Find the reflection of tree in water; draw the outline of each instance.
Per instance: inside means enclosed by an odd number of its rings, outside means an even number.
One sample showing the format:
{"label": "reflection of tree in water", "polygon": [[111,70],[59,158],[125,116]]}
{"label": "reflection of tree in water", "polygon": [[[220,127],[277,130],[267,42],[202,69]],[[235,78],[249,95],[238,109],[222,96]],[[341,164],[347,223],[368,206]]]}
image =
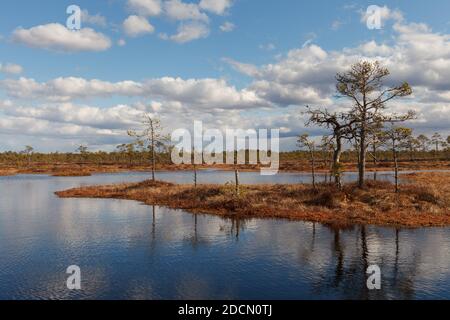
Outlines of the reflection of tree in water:
{"label": "reflection of tree in water", "polygon": [[299,256],[301,261],[309,265],[312,261],[313,256],[314,257],[315,246],[316,238],[316,223],[312,223],[311,239],[308,246],[302,247],[300,247]]}
{"label": "reflection of tree in water", "polygon": [[[361,230],[362,244],[361,260],[357,259],[352,259],[351,252],[346,252],[346,247],[344,244],[343,237],[346,232],[355,233],[354,227],[344,228],[333,226],[325,226],[332,234],[332,242],[330,247],[332,251],[332,266],[323,269],[321,274],[314,281],[312,286],[315,294],[320,295],[325,295],[328,297],[333,297],[359,299],[365,299],[366,285],[365,263],[360,263],[367,259],[367,245],[364,239],[365,235],[365,230]],[[358,247],[354,246],[356,251],[360,251]]]}
{"label": "reflection of tree in water", "polygon": [[153,204],[152,209],[152,240],[154,241],[156,237],[156,208]]}
{"label": "reflection of tree in water", "polygon": [[191,245],[194,249],[198,249],[201,245],[206,245],[210,242],[205,238],[204,238],[199,234],[198,221],[198,215],[199,214],[195,213],[191,215],[193,219],[192,226],[192,231],[191,235],[186,238],[186,239]]}
{"label": "reflection of tree in water", "polygon": [[[375,257],[375,252],[370,252],[370,242],[367,227],[363,226],[343,229],[331,226],[325,226],[332,234],[331,246],[332,254],[331,265],[316,272],[320,275],[312,281],[314,295],[320,296],[353,299],[387,299],[391,298],[404,299],[413,299],[415,295],[414,281],[416,278],[418,266],[420,262],[420,255],[415,252],[408,256],[408,264],[400,264],[401,245],[400,230],[396,229],[392,237],[394,244],[392,252],[386,253],[394,258],[390,260],[381,253]],[[366,283],[368,277],[366,273],[367,269],[372,264],[379,264],[382,274],[382,290],[368,290]],[[314,266],[314,252],[315,232],[310,245],[311,253],[301,255],[302,263]],[[356,236],[355,245],[347,249],[343,240],[348,234]],[[386,243],[386,247],[391,247],[390,244]]]}
{"label": "reflection of tree in water", "polygon": [[[245,230],[247,222],[247,220],[243,219],[238,216],[235,216],[230,218],[223,220],[229,223],[228,227],[224,226],[220,226],[220,231],[224,231],[233,239],[237,240],[238,242],[241,232]],[[193,214],[193,233],[187,239],[192,245],[193,248],[197,248],[201,245],[207,244],[210,242],[206,238],[202,238],[201,234],[199,234],[198,221],[198,214]]]}
{"label": "reflection of tree in water", "polygon": [[251,220],[252,219],[244,219],[238,216],[238,215],[234,215],[236,216],[225,218],[222,220],[228,223],[227,225],[223,225],[220,227],[220,231],[224,232],[226,234],[237,241],[238,241],[241,233],[246,229],[247,223],[247,222]]}
{"label": "reflection of tree in water", "polygon": [[342,280],[344,273],[344,254],[341,242],[340,234],[340,230],[334,230],[334,250],[336,257],[336,262],[337,260],[336,266],[334,284],[335,287],[339,286]]}
{"label": "reflection of tree in water", "polygon": [[400,236],[400,230],[396,228],[395,235],[396,250],[394,268],[392,276],[392,287],[398,290],[401,295],[401,299],[414,299],[416,291],[415,290],[415,282],[417,278],[418,272],[418,267],[419,267],[421,258],[420,251],[416,251],[412,254],[411,259],[408,263],[406,267],[402,266],[405,270],[400,270],[400,243],[401,245]]}

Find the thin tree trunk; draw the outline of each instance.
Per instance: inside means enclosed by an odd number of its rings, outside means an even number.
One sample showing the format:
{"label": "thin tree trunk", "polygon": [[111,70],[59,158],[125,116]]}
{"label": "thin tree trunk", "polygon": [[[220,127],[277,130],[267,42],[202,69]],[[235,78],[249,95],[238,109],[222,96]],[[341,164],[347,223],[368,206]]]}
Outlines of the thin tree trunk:
{"label": "thin tree trunk", "polygon": [[156,163],[155,154],[156,156],[155,147],[155,141],[153,129],[152,130],[152,140],[151,145],[152,143],[152,181],[155,181],[155,177]]}
{"label": "thin tree trunk", "polygon": [[197,168],[195,164],[194,165],[194,185],[196,189],[197,186]]}
{"label": "thin tree trunk", "polygon": [[342,152],[342,144],[341,139],[340,137],[336,137],[336,148],[334,152],[333,159],[333,167],[332,171],[335,178],[335,183],[339,190],[342,189],[340,166],[340,160]]}
{"label": "thin tree trunk", "polygon": [[398,161],[397,152],[394,146],[393,151],[394,158],[395,170],[395,192],[397,193],[399,192],[398,175],[399,168],[398,167]]}
{"label": "thin tree trunk", "polygon": [[316,189],[315,172],[315,161],[314,150],[311,150],[310,155],[311,153],[311,158],[312,166],[311,164],[312,174],[312,178],[313,188]]}
{"label": "thin tree trunk", "polygon": [[239,171],[236,165],[235,167],[235,188],[236,196],[238,196],[239,198],[240,193],[239,176]]}
{"label": "thin tree trunk", "polygon": [[359,183],[358,183],[360,188],[364,187],[365,182],[366,162],[366,147],[365,136],[365,132],[363,131],[361,135],[360,145],[359,160]]}

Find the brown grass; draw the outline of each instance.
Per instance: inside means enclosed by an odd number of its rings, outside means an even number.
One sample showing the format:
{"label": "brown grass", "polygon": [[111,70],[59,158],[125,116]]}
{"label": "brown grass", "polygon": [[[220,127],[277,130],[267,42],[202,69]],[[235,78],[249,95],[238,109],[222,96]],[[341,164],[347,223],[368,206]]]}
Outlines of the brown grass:
{"label": "brown grass", "polygon": [[18,172],[18,170],[11,168],[0,168],[0,176],[9,176],[16,175]]}
{"label": "brown grass", "polygon": [[178,185],[162,182],[145,181],[140,183],[115,185],[86,187],[57,192],[58,196],[65,198],[110,198],[136,200],[146,204],[186,210],[190,212],[230,216],[238,215],[243,218],[281,218],[307,221],[338,225],[369,224],[385,226],[419,227],[430,226],[450,226],[450,173],[424,173],[407,176],[415,183],[402,186],[401,193],[395,194],[392,184],[381,182],[369,182],[365,189],[360,189],[353,185],[346,185],[343,191],[338,191],[331,185],[321,184],[316,191],[310,185],[255,185],[243,186],[241,197],[236,197],[233,192],[233,186],[213,185],[203,185],[196,188],[190,185]]}

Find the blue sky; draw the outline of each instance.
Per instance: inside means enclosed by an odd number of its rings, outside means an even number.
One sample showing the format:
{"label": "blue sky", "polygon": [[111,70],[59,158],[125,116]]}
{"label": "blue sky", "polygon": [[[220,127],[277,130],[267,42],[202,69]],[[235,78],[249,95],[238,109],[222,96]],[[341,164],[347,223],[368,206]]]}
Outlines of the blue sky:
{"label": "blue sky", "polygon": [[[219,77],[228,72],[231,81],[240,82],[239,75],[222,70],[221,57],[232,57],[237,60],[260,64],[273,62],[275,54],[282,54],[293,48],[300,46],[314,35],[314,41],[326,49],[338,49],[370,39],[389,39],[390,31],[371,31],[363,26],[356,11],[374,3],[373,1],[359,1],[354,3],[347,1],[309,1],[287,0],[275,1],[235,0],[233,6],[225,16],[214,16],[211,23],[212,33],[208,38],[181,45],[159,39],[156,34],[129,40],[126,46],[122,47],[115,46],[106,52],[94,53],[62,54],[27,48],[4,41],[0,43],[3,60],[19,63],[27,70],[27,74],[38,80],[42,80],[62,76],[79,76],[117,81],[127,78],[137,80],[148,77],[177,76],[189,78],[210,77]],[[32,2],[25,0],[15,1],[1,1],[2,18],[0,22],[0,33],[6,38],[18,25],[27,28],[37,25],[53,22],[64,24],[68,16],[65,11],[68,5],[76,4],[94,14],[102,14],[110,24],[120,25],[130,12],[126,8],[126,1],[63,1],[59,0]],[[435,0],[431,6],[429,1],[386,1],[380,4],[395,8],[400,8],[411,21],[425,21],[436,30],[448,31],[450,27],[450,2],[443,0]],[[177,23],[164,18],[150,19],[157,32],[175,32]],[[237,26],[233,32],[225,33],[219,31],[220,24],[229,20]],[[112,27],[97,29],[117,40],[124,37],[121,33],[112,31]],[[333,21],[340,21],[344,24],[336,32],[331,28]],[[263,50],[260,46],[275,44],[276,50]]]}
{"label": "blue sky", "polygon": [[[436,36],[436,47],[445,49],[449,46],[450,20],[450,2],[444,0],[428,1],[386,1],[379,3],[372,1],[216,0],[224,5],[216,10],[208,8],[208,2],[176,0],[181,5],[190,5],[198,15],[190,17],[179,10],[169,15],[165,0],[48,1],[5,0],[1,3],[0,36],[0,63],[4,69],[0,76],[0,127],[0,150],[19,149],[28,140],[42,150],[72,150],[75,144],[84,143],[91,145],[93,149],[113,148],[114,144],[126,140],[126,126],[134,125],[131,119],[139,110],[159,113],[172,126],[190,126],[186,121],[195,116],[214,126],[224,126],[225,119],[233,119],[230,125],[242,125],[246,127],[274,126],[287,127],[298,121],[298,108],[308,103],[329,104],[333,93],[315,83],[314,76],[340,66],[329,66],[340,62],[339,58],[328,60],[334,51],[343,56],[380,57],[390,63],[398,47],[412,56],[401,63],[411,63],[412,58],[424,54],[419,44],[416,49],[412,43]],[[420,93],[410,104],[419,101],[421,110],[432,106],[443,122],[436,124],[426,119],[415,124],[418,132],[440,131],[443,135],[448,134],[448,106],[450,102],[444,83],[438,87],[433,81],[434,73],[422,80],[413,69],[404,73],[413,79],[405,79],[417,85]],[[67,5],[75,4],[99,20],[82,23],[82,27],[109,41],[107,48],[97,49],[94,38],[84,50],[76,50],[61,39],[54,39],[55,23],[65,26]],[[150,93],[138,94],[121,89],[105,89],[100,93],[90,87],[83,92],[61,94],[51,81],[59,78],[64,79],[102,80],[102,86],[115,85],[126,80],[142,84],[150,79],[155,81]],[[388,11],[382,30],[369,30],[362,19],[363,12],[374,3]],[[125,29],[124,22],[129,16],[136,16],[148,22],[153,30],[132,37]],[[206,34],[181,43],[170,39],[182,26],[192,25],[201,29]],[[291,66],[305,68],[307,62],[316,72],[308,80],[300,76],[293,82],[281,78]],[[313,135],[323,133],[297,124],[295,129],[285,130],[286,148],[292,148],[292,138],[302,130],[310,130]],[[422,66],[430,65],[449,58],[444,49],[441,56],[420,57]],[[146,14],[136,5],[148,5],[157,1],[162,9],[159,14]],[[286,98],[286,90],[298,90],[308,97],[312,89],[311,99]],[[227,98],[228,91],[236,105],[219,106],[214,104]],[[29,126],[30,122],[37,124],[35,129],[15,131],[13,127]],[[361,50],[356,48],[371,42],[376,44],[373,50]],[[90,113],[99,117],[98,122],[81,119]],[[127,111],[127,120],[120,124],[117,117]],[[8,72],[7,66],[21,66],[20,71]],[[97,136],[98,130],[108,130],[100,140]],[[267,70],[267,66],[275,66],[280,74]],[[181,83],[170,81],[160,81],[165,78],[180,79]],[[219,93],[212,97],[202,96],[215,90]],[[243,66],[250,66],[260,72],[249,72]],[[335,73],[329,72],[328,76],[331,86]],[[169,93],[177,90],[183,93],[174,97]],[[226,31],[220,29],[226,25],[234,27]],[[37,33],[33,27],[45,26]],[[425,24],[427,29],[420,27],[416,24]],[[117,105],[128,106],[117,110]],[[57,134],[52,133],[52,128],[56,128]],[[272,92],[276,86],[280,92]],[[432,94],[440,98],[431,99]],[[107,118],[113,120],[109,126]],[[403,74],[404,67],[397,74]],[[149,109],[148,104],[156,104]]]}

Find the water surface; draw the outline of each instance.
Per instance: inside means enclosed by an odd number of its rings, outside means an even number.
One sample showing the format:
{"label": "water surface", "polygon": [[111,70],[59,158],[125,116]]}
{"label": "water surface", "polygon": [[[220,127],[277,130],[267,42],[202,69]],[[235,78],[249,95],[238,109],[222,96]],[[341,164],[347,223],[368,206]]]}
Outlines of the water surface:
{"label": "water surface", "polygon": [[[279,220],[231,220],[213,216],[195,215],[180,211],[142,205],[134,201],[85,199],[58,199],[52,192],[82,185],[138,181],[148,177],[142,173],[126,174],[105,174],[88,177],[67,178],[27,175],[0,178],[0,299],[386,299],[450,299],[450,228],[417,229],[413,230],[357,226],[344,230],[335,229],[317,224]],[[241,173],[244,183],[286,183],[308,181],[308,174],[284,174],[267,178],[254,173]],[[378,264],[382,271],[382,291],[367,291],[365,269],[372,264]],[[66,268],[70,265],[79,265],[82,271],[82,291],[69,291],[66,287]],[[203,183],[232,181],[233,172],[200,172],[200,178]],[[192,179],[192,172],[159,173],[159,177],[169,181],[189,183]],[[391,175],[387,173],[378,176],[388,179]]]}

